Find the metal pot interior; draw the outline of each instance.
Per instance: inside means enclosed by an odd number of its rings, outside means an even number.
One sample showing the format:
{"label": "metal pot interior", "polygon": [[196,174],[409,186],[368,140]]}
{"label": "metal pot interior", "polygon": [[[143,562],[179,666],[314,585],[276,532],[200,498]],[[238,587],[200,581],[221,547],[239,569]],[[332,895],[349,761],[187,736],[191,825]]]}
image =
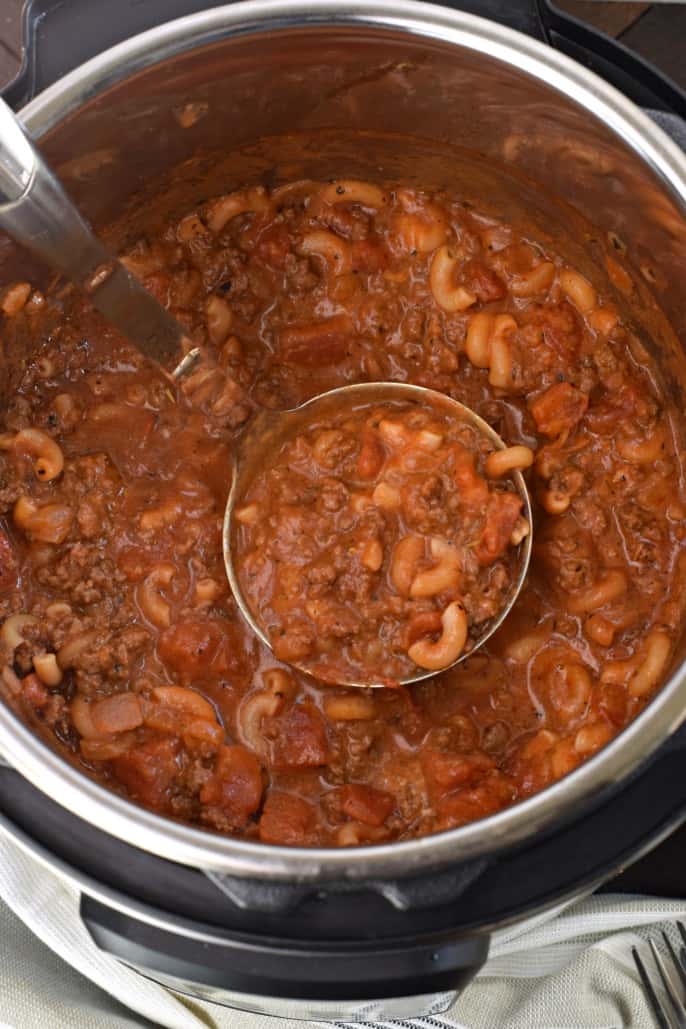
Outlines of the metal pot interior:
{"label": "metal pot interior", "polygon": [[[554,246],[603,290],[613,292],[605,271],[605,255],[624,256],[635,282],[630,314],[638,333],[657,358],[667,389],[680,406],[686,387],[686,365],[678,336],[686,340],[686,159],[621,96],[561,56],[494,24],[422,4],[346,4],[320,4],[314,16],[294,3],[244,3],[185,19],[118,46],[56,84],[24,110],[23,118],[82,210],[118,249],[210,196],[250,183],[274,184],[299,178],[361,177],[456,190],[477,206],[528,228],[529,236]],[[681,721],[686,689],[679,673],[644,715],[598,757],[539,796],[487,820],[432,838],[344,853],[295,851],[251,845],[169,823],[109,794],[35,744],[4,709],[0,711],[0,743],[16,767],[60,801],[116,835],[126,834],[141,846],[190,863],[245,874],[258,866],[262,875],[309,877],[323,874],[366,875],[378,868],[404,871],[502,846],[546,825],[631,769]],[[5,239],[0,240],[0,284],[26,275],[38,283],[50,277]],[[0,392],[11,390],[17,366],[30,358],[30,349],[0,358]],[[70,782],[59,791],[60,766]]]}

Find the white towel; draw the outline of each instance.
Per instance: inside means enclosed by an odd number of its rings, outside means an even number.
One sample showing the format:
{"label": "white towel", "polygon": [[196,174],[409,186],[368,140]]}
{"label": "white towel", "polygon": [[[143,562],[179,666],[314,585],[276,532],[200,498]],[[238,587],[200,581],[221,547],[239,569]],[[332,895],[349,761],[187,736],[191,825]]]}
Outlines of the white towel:
{"label": "white towel", "polygon": [[[143,1029],[151,1024],[171,1029],[305,1029],[306,1024],[245,1013],[203,1002],[191,1002],[141,976],[99,951],[79,919],[77,890],[0,833],[0,937],[0,1029]],[[670,920],[686,917],[686,902],[615,895],[594,896],[495,934],[486,967],[446,1014],[397,1024],[413,1029],[655,1029],[631,959],[631,946]]]}

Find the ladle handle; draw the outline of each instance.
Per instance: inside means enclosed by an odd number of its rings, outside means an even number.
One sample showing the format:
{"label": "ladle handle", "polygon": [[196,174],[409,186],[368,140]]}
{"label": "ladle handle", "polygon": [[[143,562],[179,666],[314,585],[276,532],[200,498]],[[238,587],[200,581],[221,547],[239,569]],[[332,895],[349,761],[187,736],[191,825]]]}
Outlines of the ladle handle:
{"label": "ladle handle", "polygon": [[18,242],[71,279],[84,279],[110,256],[66,195],[60,183],[45,163],[9,107],[0,99],[0,226]]}
{"label": "ladle handle", "polygon": [[75,284],[107,319],[145,354],[166,369],[174,369],[172,374],[176,379],[189,368],[197,355],[197,351],[184,355],[184,330],[143,286],[106,248],[68,197],[61,184],[28,137],[19,121],[5,102],[0,99],[0,227],[18,243]]}

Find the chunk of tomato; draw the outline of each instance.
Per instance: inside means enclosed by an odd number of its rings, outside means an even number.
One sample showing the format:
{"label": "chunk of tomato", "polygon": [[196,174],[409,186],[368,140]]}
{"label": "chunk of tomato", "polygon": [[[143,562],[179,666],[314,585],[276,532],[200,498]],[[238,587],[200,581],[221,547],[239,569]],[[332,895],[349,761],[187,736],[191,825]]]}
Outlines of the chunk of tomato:
{"label": "chunk of tomato", "polygon": [[453,449],[453,457],[454,479],[459,491],[460,502],[470,510],[481,509],[486,503],[488,499],[488,486],[484,478],[478,474],[475,467],[474,456],[462,444],[456,444]]}
{"label": "chunk of tomato", "polygon": [[263,787],[261,766],[255,754],[242,745],[233,745],[220,747],[212,776],[203,786],[200,791],[200,801],[204,805],[220,808],[236,828],[243,827],[260,806]]}
{"label": "chunk of tomato", "polygon": [[496,765],[494,760],[484,753],[476,752],[461,754],[445,753],[437,750],[429,749],[423,752],[421,758],[423,771],[427,782],[438,792],[451,791],[469,784],[474,784]]}
{"label": "chunk of tomato", "polygon": [[552,386],[530,403],[529,407],[539,432],[551,438],[556,437],[571,430],[582,418],[588,407],[588,396],[568,382],[561,382]]}
{"label": "chunk of tomato", "polygon": [[259,823],[259,834],[262,841],[268,843],[294,846],[307,844],[315,821],[315,813],[310,803],[293,794],[280,791],[275,791],[268,794]]}
{"label": "chunk of tomato", "polygon": [[339,796],[343,812],[351,819],[373,827],[380,827],[384,822],[395,806],[395,799],[392,794],[367,786],[359,784],[347,784],[339,788]]}
{"label": "chunk of tomato", "polygon": [[307,702],[294,705],[278,719],[278,734],[273,744],[273,767],[278,770],[307,767],[318,767],[326,764],[329,758],[329,750],[325,723],[321,714],[313,704]]}
{"label": "chunk of tomato", "polygon": [[242,676],[246,674],[246,661],[237,630],[230,622],[216,619],[196,619],[177,623],[161,635],[158,646],[159,656],[171,673],[182,683],[187,684],[199,680],[229,676]]}
{"label": "chunk of tomato", "polygon": [[281,331],[279,343],[279,355],[281,360],[288,365],[306,368],[319,368],[337,364],[345,358],[351,341],[352,327],[348,316],[337,316],[322,322],[290,326]]}
{"label": "chunk of tomato", "polygon": [[505,552],[509,544],[512,533],[522,510],[523,503],[521,498],[510,492],[503,493],[491,493],[488,502],[485,525],[476,552],[477,558],[482,565],[492,564]]}
{"label": "chunk of tomato", "polygon": [[132,796],[146,805],[156,809],[165,809],[168,805],[170,788],[179,770],[178,760],[179,744],[177,740],[167,737],[151,739],[113,760],[111,766],[115,777]]}
{"label": "chunk of tomato", "polygon": [[47,689],[33,672],[22,679],[22,693],[25,700],[35,709],[39,710],[46,706],[49,700],[49,695]]}

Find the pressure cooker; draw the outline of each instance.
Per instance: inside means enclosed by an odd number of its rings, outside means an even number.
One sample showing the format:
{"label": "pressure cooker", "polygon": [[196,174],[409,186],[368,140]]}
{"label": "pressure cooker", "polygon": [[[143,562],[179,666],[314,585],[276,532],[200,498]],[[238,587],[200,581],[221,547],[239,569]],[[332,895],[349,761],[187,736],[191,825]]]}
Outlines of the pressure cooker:
{"label": "pressure cooker", "polygon": [[[468,0],[439,6],[404,0],[259,0],[208,7],[208,0],[70,0],[28,0],[23,17],[25,52],[21,71],[4,93],[96,228],[127,212],[127,233],[220,191],[252,181],[275,182],[281,174],[340,174],[408,180],[439,187],[456,174],[498,195],[502,206],[559,231],[582,269],[600,246],[619,239],[643,269],[664,319],[646,293],[632,315],[653,342],[668,385],[681,398],[686,381],[678,332],[686,342],[686,132],[686,98],[676,86],[628,51],[559,11],[549,0]],[[499,929],[584,895],[665,837],[686,818],[686,668],[682,643],[671,678],[644,712],[613,742],[574,773],[525,802],[474,823],[427,838],[341,850],[271,847],[202,831],[155,815],[102,788],[47,747],[10,709],[0,703],[0,826],[14,841],[79,887],[82,919],[97,945],[146,976],[197,998],[282,1016],[360,1020],[427,1015],[445,1010],[479,970]],[[0,242],[0,284],[23,274],[38,282],[48,274],[3,238]],[[498,163],[523,176],[521,188],[482,171]],[[581,230],[576,211],[598,231],[593,238]]]}

